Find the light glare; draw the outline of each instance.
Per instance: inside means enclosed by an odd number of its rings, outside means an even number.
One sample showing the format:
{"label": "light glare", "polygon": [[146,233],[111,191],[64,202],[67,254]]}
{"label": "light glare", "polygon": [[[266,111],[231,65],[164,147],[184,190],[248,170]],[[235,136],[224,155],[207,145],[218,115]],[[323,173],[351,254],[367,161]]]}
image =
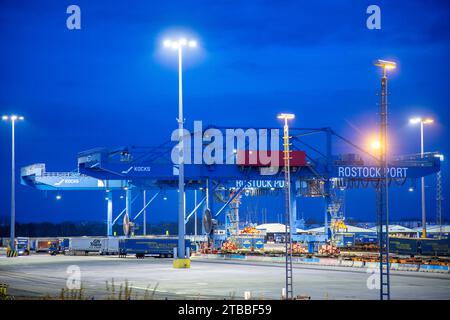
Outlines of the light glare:
{"label": "light glare", "polygon": [[387,70],[392,70],[396,68],[396,63],[391,61],[384,60],[378,59],[375,63],[375,65],[383,68]]}
{"label": "light glare", "polygon": [[371,147],[372,149],[376,149],[376,150],[381,148],[381,145],[379,140],[374,140],[373,142],[372,140]]}

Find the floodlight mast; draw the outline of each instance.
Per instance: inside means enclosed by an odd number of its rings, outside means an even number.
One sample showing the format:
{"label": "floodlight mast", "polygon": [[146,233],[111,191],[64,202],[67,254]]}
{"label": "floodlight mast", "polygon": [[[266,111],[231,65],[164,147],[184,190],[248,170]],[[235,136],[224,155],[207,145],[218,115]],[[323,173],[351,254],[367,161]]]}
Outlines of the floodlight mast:
{"label": "floodlight mast", "polygon": [[[179,142],[178,146],[179,150],[179,168],[178,172],[179,178],[178,185],[179,183],[178,206],[178,237],[177,258],[174,262],[174,267],[187,267],[189,266],[182,261],[190,258],[186,255],[185,240],[185,190],[184,167],[184,138],[183,134],[184,130],[183,99],[182,61],[183,57],[183,47],[193,48],[197,47],[197,40],[188,40],[185,38],[180,38],[176,40],[165,39],[163,43],[164,47],[177,50],[178,54],[178,95],[179,109],[177,121],[179,126]],[[178,264],[177,260],[182,262]]]}
{"label": "floodlight mast", "polygon": [[379,165],[381,173],[381,177],[378,181],[376,189],[377,215],[377,228],[380,260],[379,264],[380,282],[380,300],[390,300],[390,276],[389,272],[390,267],[389,254],[389,217],[388,194],[388,168],[387,164],[388,144],[388,136],[387,129],[388,123],[387,119],[388,113],[387,70],[392,70],[396,68],[396,63],[384,60],[377,60],[374,65],[382,68],[381,88],[380,99],[380,136],[379,161]]}
{"label": "floodlight mast", "polygon": [[290,166],[290,141],[288,121],[295,118],[294,114],[281,113],[276,117],[284,121],[283,149],[284,157],[284,178],[285,200],[285,267],[286,271],[285,286],[285,300],[293,299],[293,281],[292,258],[292,236],[293,232],[291,222],[291,215],[292,211],[291,204],[291,189]]}

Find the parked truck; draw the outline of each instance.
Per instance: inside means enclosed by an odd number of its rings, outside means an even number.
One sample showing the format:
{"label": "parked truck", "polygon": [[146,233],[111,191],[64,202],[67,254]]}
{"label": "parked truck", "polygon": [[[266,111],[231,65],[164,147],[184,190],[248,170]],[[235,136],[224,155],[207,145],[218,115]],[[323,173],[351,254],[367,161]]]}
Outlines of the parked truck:
{"label": "parked truck", "polygon": [[15,244],[18,255],[26,255],[26,256],[30,254],[30,245],[29,238],[23,237],[17,237],[15,240]]}
{"label": "parked truck", "polygon": [[[126,257],[127,254],[134,254],[138,258],[144,258],[146,255],[164,257],[173,257],[174,252],[174,248],[178,247],[178,239],[174,238],[125,238],[119,240],[119,255],[122,257]],[[185,248],[191,248],[191,241],[187,239],[185,241]]]}
{"label": "parked truck", "polygon": [[44,252],[48,253],[50,248],[53,241],[55,241],[55,238],[38,238],[40,239],[36,239],[35,246],[35,253]]}
{"label": "parked truck", "polygon": [[57,239],[52,241],[48,250],[49,254],[52,255],[62,254],[66,254],[69,244],[69,239],[67,238],[63,239]]}

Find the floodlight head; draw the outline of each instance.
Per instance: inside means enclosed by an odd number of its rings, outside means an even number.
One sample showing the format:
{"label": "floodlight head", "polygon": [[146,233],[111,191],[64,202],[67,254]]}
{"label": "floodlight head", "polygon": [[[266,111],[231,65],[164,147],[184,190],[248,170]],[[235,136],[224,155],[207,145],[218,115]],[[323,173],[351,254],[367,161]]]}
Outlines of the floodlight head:
{"label": "floodlight head", "polygon": [[24,120],[24,117],[23,116],[13,115],[3,115],[2,118],[2,120],[6,121],[10,120],[13,121],[22,120],[20,121]]}
{"label": "floodlight head", "polygon": [[426,118],[423,122],[425,124],[430,124],[434,122],[434,120],[430,118]]}
{"label": "floodlight head", "polygon": [[196,40],[192,39],[188,39],[184,37],[182,37],[177,40],[166,39],[163,41],[163,45],[166,49],[167,48],[177,49],[181,47],[185,47],[196,48],[198,45]]}
{"label": "floodlight head", "polygon": [[412,118],[409,120],[410,124],[416,124],[421,122],[422,120],[422,118],[418,117],[414,118]]}
{"label": "floodlight head", "polygon": [[278,119],[289,120],[296,118],[294,114],[282,113],[280,114],[278,114],[277,117]]}
{"label": "floodlight head", "polygon": [[376,67],[377,66],[382,68],[386,70],[392,70],[396,68],[396,63],[391,61],[383,60],[379,59],[374,63]]}

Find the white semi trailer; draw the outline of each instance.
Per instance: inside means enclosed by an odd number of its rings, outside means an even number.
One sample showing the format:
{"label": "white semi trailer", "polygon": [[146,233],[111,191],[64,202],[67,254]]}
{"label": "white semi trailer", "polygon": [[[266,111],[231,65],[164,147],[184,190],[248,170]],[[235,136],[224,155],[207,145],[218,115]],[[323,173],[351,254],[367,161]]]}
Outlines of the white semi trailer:
{"label": "white semi trailer", "polygon": [[73,255],[82,254],[88,255],[90,253],[96,253],[104,255],[109,255],[118,254],[119,250],[119,239],[110,237],[111,238],[101,237],[82,237],[78,238],[69,238],[69,245],[67,249],[69,255]]}

